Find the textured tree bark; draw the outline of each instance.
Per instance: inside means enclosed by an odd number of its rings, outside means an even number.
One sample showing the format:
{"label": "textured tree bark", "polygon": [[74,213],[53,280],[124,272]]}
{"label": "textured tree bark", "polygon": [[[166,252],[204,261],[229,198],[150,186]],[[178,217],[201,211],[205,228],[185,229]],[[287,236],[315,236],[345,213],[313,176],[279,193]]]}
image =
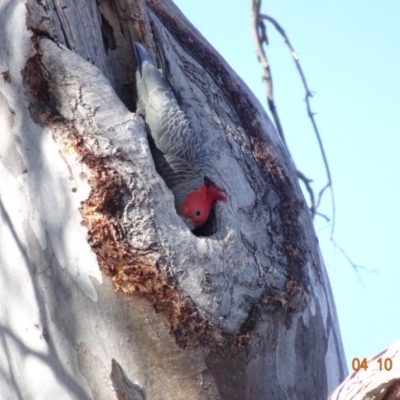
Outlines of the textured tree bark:
{"label": "textured tree bark", "polygon": [[[346,375],[346,366],[332,294],[311,220],[288,156],[264,110],[235,73],[170,1],[90,0],[3,0],[0,9],[0,113],[1,134],[0,159],[0,242],[1,284],[0,301],[7,306],[1,312],[0,390],[9,399],[113,399],[321,399],[327,397]],[[173,196],[155,170],[142,120],[134,114],[134,63],[132,41],[142,41],[162,68],[177,93],[182,105],[208,152],[207,177],[226,192],[229,202],[217,206],[211,227],[192,234],[174,210]]]}

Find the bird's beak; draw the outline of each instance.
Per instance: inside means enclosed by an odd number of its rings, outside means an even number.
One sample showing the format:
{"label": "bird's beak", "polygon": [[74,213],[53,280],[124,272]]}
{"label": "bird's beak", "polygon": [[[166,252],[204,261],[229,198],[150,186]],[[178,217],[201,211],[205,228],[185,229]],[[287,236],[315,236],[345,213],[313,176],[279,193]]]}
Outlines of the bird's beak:
{"label": "bird's beak", "polygon": [[196,227],[196,226],[193,221],[189,218],[182,217],[183,220],[190,230],[194,230]]}

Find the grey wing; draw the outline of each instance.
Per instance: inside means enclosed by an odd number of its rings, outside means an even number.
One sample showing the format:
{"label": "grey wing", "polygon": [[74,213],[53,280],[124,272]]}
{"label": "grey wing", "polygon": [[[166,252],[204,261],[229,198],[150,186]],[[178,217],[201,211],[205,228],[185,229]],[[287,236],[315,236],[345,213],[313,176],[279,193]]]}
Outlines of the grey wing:
{"label": "grey wing", "polygon": [[199,168],[183,159],[176,157],[172,154],[163,154],[156,146],[151,137],[149,142],[157,171],[163,178],[167,185],[172,191],[174,194],[177,210],[181,207],[187,195],[191,192],[200,188],[204,183],[204,177],[202,168]]}
{"label": "grey wing", "polygon": [[145,107],[145,117],[149,132],[154,140],[156,146],[169,160],[172,164],[174,170],[182,170],[187,168],[204,169],[204,156],[201,145],[199,136],[195,133],[184,113],[179,106],[172,91],[163,75],[153,65],[146,63],[142,68],[142,76],[140,92],[146,92],[143,96]]}
{"label": "grey wing", "polygon": [[157,169],[171,189],[181,185],[185,181],[198,181],[202,179],[205,159],[199,136],[197,136],[179,105],[168,82],[161,72],[157,69],[148,53],[141,45],[135,44],[135,50],[140,63],[136,76],[137,82],[138,99],[137,112],[145,117],[147,129],[154,141],[153,145],[158,151],[154,151]]}
{"label": "grey wing", "polygon": [[185,115],[178,105],[175,101],[168,100],[163,103],[161,107],[156,108],[151,100],[153,96],[151,94],[149,103],[146,109],[146,122],[157,147],[161,151],[167,155],[173,155],[177,158],[186,161],[192,165],[196,165],[201,169],[204,165],[204,158],[199,136],[194,131]]}

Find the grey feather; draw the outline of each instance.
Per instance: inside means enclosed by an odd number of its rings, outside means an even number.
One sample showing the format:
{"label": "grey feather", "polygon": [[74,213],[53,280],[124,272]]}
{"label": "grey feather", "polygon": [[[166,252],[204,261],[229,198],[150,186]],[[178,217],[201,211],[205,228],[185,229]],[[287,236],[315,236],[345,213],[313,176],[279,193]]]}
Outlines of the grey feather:
{"label": "grey feather", "polygon": [[154,61],[144,47],[138,43],[133,43],[138,67],[136,74],[136,82],[138,95],[137,112],[145,118],[146,127],[154,142],[152,152],[157,170],[174,194],[178,212],[189,193],[200,188],[204,183],[204,167],[205,159],[199,136],[195,132],[186,116],[180,107],[168,82],[160,70],[156,68]]}

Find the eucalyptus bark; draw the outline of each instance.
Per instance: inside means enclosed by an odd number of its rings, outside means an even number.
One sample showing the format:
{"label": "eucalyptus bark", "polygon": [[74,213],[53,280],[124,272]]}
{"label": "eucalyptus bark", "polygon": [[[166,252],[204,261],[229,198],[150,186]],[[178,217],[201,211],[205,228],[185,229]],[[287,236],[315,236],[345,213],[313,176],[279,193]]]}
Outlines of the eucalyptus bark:
{"label": "eucalyptus bark", "polygon": [[[333,298],[309,213],[296,178],[295,170],[268,116],[243,82],[170,1],[150,0],[90,0],[3,0],[0,9],[0,115],[1,133],[0,160],[0,242],[1,284],[0,301],[6,305],[1,314],[0,390],[9,399],[307,399],[325,399],[346,376],[346,365]],[[175,211],[173,196],[155,170],[142,120],[135,115],[135,95],[133,41],[143,42],[165,73],[208,154],[206,176],[227,194],[228,202],[217,206],[211,225],[192,234]]]}

